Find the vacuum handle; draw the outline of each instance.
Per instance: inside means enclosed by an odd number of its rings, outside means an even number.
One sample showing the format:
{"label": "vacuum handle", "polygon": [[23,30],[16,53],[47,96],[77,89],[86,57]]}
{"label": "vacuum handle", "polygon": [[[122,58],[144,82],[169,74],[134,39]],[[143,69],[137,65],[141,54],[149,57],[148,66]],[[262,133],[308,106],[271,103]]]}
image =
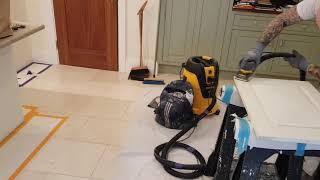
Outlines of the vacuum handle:
{"label": "vacuum handle", "polygon": [[287,58],[291,57],[295,57],[295,55],[291,53],[284,53],[280,52],[278,53],[269,53],[265,55],[261,56],[261,63],[265,61],[273,58],[282,57],[287,57]]}
{"label": "vacuum handle", "polygon": [[[280,52],[278,53],[269,53],[265,55],[261,56],[261,63],[263,63],[265,61],[273,58],[284,57],[290,58],[291,57],[295,57],[295,55],[291,53],[284,53]],[[300,70],[300,81],[306,81],[306,74],[308,73],[304,72],[306,71]]]}

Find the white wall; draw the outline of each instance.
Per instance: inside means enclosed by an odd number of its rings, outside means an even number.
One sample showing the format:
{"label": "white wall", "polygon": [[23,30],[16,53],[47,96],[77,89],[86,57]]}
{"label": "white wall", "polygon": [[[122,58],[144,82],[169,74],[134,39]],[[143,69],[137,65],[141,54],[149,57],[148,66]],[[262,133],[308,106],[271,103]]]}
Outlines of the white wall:
{"label": "white wall", "polygon": [[32,56],[35,61],[52,64],[59,64],[58,54],[56,46],[56,35],[54,18],[54,14],[52,0],[26,0],[26,5],[29,23],[34,24],[44,24],[46,29],[36,34],[31,37],[32,45]]}
{"label": "white wall", "polygon": [[[28,38],[13,44],[11,49],[12,55],[12,59],[15,65],[17,71],[24,67],[32,62],[32,51],[31,42],[30,38]],[[28,21],[26,7],[26,1],[28,0],[11,0],[11,19],[14,21],[19,21],[24,22]]]}
{"label": "white wall", "polygon": [[[12,0],[18,2],[26,1],[25,2],[27,18],[28,22],[35,24],[44,24],[47,28],[40,33],[31,37],[32,53],[32,58],[36,61],[47,63],[56,64],[58,63],[58,55],[56,47],[56,35],[52,0]],[[139,65],[139,19],[137,13],[140,7],[144,2],[144,0],[119,0],[119,6],[119,60],[119,71],[130,71],[131,67]],[[158,20],[160,0],[149,0],[145,12],[144,35],[144,48],[143,46],[145,63],[152,71],[155,59],[158,24]],[[14,5],[16,9],[16,5]]]}
{"label": "white wall", "polygon": [[[126,23],[126,31],[127,29],[126,35],[127,39],[126,52],[126,71],[129,71],[131,67],[139,65],[140,60],[139,59],[139,19],[137,13],[140,7],[144,2],[146,0],[127,0]],[[149,0],[145,10],[144,19],[144,40],[143,51],[145,64],[152,70],[154,64],[156,52],[157,33],[158,29],[158,23],[160,4],[160,0]]]}

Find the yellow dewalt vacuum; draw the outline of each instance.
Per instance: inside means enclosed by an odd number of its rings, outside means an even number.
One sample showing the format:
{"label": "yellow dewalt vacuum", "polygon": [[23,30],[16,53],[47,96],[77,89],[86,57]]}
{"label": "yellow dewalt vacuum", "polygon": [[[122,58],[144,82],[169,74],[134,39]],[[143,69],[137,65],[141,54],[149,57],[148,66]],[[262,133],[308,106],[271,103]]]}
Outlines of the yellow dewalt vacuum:
{"label": "yellow dewalt vacuum", "polygon": [[211,57],[205,56],[196,56],[188,59],[188,61],[182,65],[182,75],[181,73],[182,78],[191,84],[193,89],[194,95],[193,103],[192,108],[194,114],[199,115],[204,112],[213,101],[215,105],[212,109],[208,114],[219,114],[219,108],[217,102],[216,93],[218,85],[219,79],[219,66],[217,61]]}

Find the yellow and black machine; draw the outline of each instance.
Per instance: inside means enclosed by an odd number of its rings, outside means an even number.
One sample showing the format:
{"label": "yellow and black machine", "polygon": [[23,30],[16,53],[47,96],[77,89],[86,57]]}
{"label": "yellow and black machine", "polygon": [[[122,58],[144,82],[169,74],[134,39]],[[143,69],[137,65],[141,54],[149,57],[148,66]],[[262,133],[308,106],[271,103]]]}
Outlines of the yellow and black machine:
{"label": "yellow and black machine", "polygon": [[214,106],[208,114],[219,114],[219,107],[217,103],[216,92],[218,87],[219,77],[219,65],[217,61],[211,57],[207,56],[195,56],[188,59],[187,62],[182,65],[182,75],[181,73],[182,78],[191,84],[193,89],[194,95],[193,103],[192,108],[194,114],[199,115],[207,109],[211,103],[215,104]]}
{"label": "yellow and black machine", "polygon": [[[193,98],[192,109],[194,116],[191,120],[186,123],[182,130],[170,140],[170,141],[157,146],[154,150],[154,155],[156,159],[168,173],[176,177],[186,179],[193,179],[204,175],[213,177],[215,172],[216,167],[211,163],[215,163],[215,152],[210,156],[207,163],[201,153],[194,148],[182,142],[183,140],[178,141],[189,131],[196,128],[197,124],[208,115],[219,114],[219,107],[217,103],[216,92],[218,87],[219,77],[219,66],[217,61],[211,57],[203,56],[196,56],[188,59],[187,62],[182,65],[181,78],[189,84],[191,84],[193,92]],[[168,159],[170,151],[175,148],[182,149],[192,154],[197,160],[198,164],[184,164],[172,161]]]}

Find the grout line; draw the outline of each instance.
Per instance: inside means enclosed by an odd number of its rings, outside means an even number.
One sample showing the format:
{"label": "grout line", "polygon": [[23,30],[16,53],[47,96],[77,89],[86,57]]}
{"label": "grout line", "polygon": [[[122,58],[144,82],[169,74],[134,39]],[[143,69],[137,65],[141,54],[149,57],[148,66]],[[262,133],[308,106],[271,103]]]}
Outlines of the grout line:
{"label": "grout line", "polygon": [[71,177],[76,178],[83,178],[91,180],[102,180],[104,179],[96,178],[89,177],[83,176],[77,176],[68,174],[60,173],[56,173],[43,171],[27,170],[28,172],[42,174],[47,176],[50,175],[58,175]]}
{"label": "grout line", "polygon": [[100,163],[100,162],[102,159],[104,155],[107,151],[108,146],[106,145],[105,144],[105,148],[103,152],[99,158],[99,160],[98,160],[96,165],[90,175],[91,178],[99,165]]}
{"label": "grout line", "polygon": [[82,140],[70,137],[59,136],[55,136],[57,137],[54,137],[54,139],[63,140],[76,142],[81,143],[83,143],[95,145],[108,146],[121,147],[121,145],[110,144],[110,143],[93,142],[89,140]]}

